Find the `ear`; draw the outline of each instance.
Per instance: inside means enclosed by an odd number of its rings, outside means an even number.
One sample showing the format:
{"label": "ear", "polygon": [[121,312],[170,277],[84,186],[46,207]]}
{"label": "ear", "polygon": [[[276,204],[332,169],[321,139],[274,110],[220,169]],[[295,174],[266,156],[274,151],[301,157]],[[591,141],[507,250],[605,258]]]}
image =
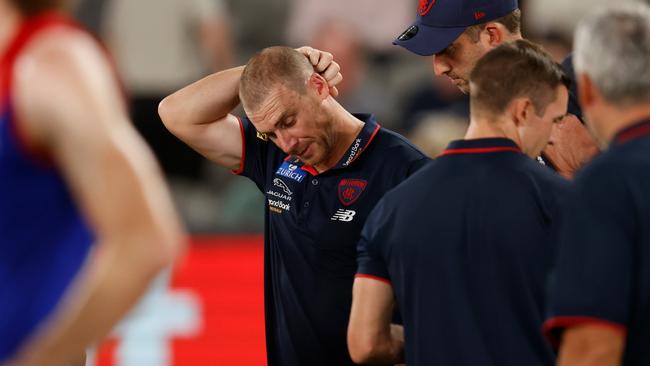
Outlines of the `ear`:
{"label": "ear", "polygon": [[314,91],[318,96],[322,100],[326,99],[330,94],[329,87],[327,82],[324,77],[317,73],[312,73],[307,83],[308,88]]}
{"label": "ear", "polygon": [[583,73],[577,75],[578,98],[580,104],[583,109],[592,106],[598,97],[599,93],[595,85],[589,76]]}
{"label": "ear", "polygon": [[488,22],[485,27],[480,33],[480,40],[484,45],[490,49],[494,48],[505,42],[506,38],[507,30],[504,25],[496,22]]}
{"label": "ear", "polygon": [[534,108],[529,98],[515,98],[511,103],[509,108],[511,117],[517,128],[527,124],[529,117],[530,119],[531,114],[535,113]]}

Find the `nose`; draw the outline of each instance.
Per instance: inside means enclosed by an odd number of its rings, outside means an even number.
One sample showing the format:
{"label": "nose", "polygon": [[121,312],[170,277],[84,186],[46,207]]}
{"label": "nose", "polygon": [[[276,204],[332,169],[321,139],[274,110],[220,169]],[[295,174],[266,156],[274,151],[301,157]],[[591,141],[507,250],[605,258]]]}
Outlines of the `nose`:
{"label": "nose", "polygon": [[286,153],[294,153],[293,149],[296,147],[298,140],[290,134],[285,131],[277,130],[275,133],[277,138],[277,142],[280,148]]}
{"label": "nose", "polygon": [[440,76],[445,74],[449,72],[451,69],[450,65],[445,61],[444,57],[434,55],[432,61],[434,74],[437,76]]}
{"label": "nose", "polygon": [[550,131],[549,138],[549,144],[553,144],[557,143],[558,137],[558,136],[562,134],[561,127],[559,124],[553,124]]}

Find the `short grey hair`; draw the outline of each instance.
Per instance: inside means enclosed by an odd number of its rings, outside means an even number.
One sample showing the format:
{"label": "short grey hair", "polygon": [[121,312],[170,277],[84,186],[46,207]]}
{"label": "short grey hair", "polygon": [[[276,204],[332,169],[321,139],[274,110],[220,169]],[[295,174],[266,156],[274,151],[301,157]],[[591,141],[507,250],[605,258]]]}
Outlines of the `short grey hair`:
{"label": "short grey hair", "polygon": [[621,106],[626,106],[650,101],[650,6],[640,3],[634,3],[605,8],[587,17],[581,21],[576,30],[574,52],[574,66],[577,74],[584,73],[588,75],[603,95],[610,103]]}

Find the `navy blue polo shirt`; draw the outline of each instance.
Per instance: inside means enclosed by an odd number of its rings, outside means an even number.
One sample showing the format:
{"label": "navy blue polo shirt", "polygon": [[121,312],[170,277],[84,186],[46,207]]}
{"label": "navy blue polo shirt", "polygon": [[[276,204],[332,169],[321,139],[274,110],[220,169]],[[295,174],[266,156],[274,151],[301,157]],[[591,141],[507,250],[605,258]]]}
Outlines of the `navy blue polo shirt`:
{"label": "navy blue polo shirt", "polygon": [[567,215],[561,237],[557,271],[555,275],[551,292],[550,318],[545,324],[545,332],[556,341],[564,328],[587,323],[604,325],[627,335],[626,340],[623,365],[650,365],[650,119],[623,130],[616,135],[609,149],[600,155],[577,176],[569,201],[571,215]]}
{"label": "navy blue polo shirt", "polygon": [[437,159],[385,196],[368,219],[358,247],[358,277],[367,277],[388,282],[392,286],[404,321],[406,362],[409,366],[426,365],[511,365],[515,366],[552,365],[554,361],[553,353],[540,331],[545,313],[547,277],[554,259],[554,227],[559,223],[560,201],[567,189],[567,181],[523,154],[512,140],[501,138],[453,141]]}
{"label": "navy blue polo shirt", "polygon": [[347,350],[346,333],[351,303],[352,284],[356,268],[356,245],[360,237],[360,232],[371,210],[383,195],[424,165],[429,159],[399,135],[380,127],[371,115],[355,115],[366,123],[346,153],[334,168],[320,174],[312,167],[304,165],[297,159],[287,155],[257,131],[247,118],[241,120],[244,148],[243,166],[237,172],[252,179],[266,197],[265,248],[265,307],[268,366],[282,366],[353,365]]}

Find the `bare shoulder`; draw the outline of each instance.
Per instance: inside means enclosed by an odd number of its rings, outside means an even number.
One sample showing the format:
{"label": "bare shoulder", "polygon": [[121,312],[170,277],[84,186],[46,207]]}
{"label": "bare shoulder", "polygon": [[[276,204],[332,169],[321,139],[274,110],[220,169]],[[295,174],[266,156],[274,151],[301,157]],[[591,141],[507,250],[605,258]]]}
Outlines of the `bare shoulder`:
{"label": "bare shoulder", "polygon": [[42,61],[49,64],[58,65],[63,61],[78,63],[86,61],[87,63],[98,62],[106,65],[107,61],[104,52],[96,39],[87,32],[79,28],[61,25],[54,27],[38,35],[28,43],[22,55],[22,59],[29,58],[36,61]]}
{"label": "bare shoulder", "polygon": [[104,52],[95,39],[84,31],[62,26],[47,31],[31,41],[15,62],[13,91],[17,112],[27,133],[37,144],[64,124],[76,124],[87,123],[86,118],[98,117],[102,114],[123,111],[124,107],[120,92],[109,62]]}

